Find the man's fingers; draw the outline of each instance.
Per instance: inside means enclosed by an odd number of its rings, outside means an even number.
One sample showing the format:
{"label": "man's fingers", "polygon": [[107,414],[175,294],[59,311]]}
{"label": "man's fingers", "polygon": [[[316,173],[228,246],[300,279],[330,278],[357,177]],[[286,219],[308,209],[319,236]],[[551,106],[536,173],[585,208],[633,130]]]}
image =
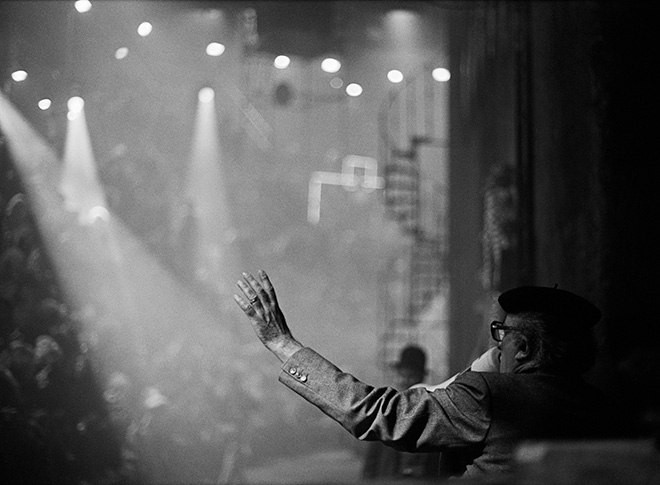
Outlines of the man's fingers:
{"label": "man's fingers", "polygon": [[[262,304],[269,303],[269,294],[265,292],[261,285],[251,274],[243,273],[243,277],[249,284],[256,297],[260,298]],[[254,297],[250,296],[250,301],[253,301]]]}
{"label": "man's fingers", "polygon": [[274,288],[268,276],[264,270],[259,270],[259,274],[263,284],[264,289],[270,298],[271,302],[275,305],[277,304],[277,300]]}
{"label": "man's fingers", "polygon": [[256,294],[244,281],[239,280],[237,283],[238,286],[241,290],[245,296],[245,300],[246,300],[251,303],[255,300]]}
{"label": "man's fingers", "polygon": [[254,309],[245,299],[238,295],[234,294],[233,297],[236,302],[238,305],[244,312],[247,316],[254,316],[256,313]]}

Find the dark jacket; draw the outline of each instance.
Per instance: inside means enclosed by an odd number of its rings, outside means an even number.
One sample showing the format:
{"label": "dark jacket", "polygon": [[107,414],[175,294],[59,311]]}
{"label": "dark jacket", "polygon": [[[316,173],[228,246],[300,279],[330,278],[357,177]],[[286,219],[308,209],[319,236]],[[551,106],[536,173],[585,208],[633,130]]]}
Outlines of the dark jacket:
{"label": "dark jacket", "polygon": [[342,371],[311,349],[305,348],[293,355],[282,367],[279,380],[315,405],[359,439],[369,441],[380,441],[398,450],[408,452],[459,451],[468,455],[465,476],[478,476],[509,471],[510,459],[516,445],[525,440],[601,438],[605,433],[610,410],[602,393],[579,378],[539,374],[510,374],[465,372],[446,388],[429,391],[421,387],[399,392],[389,387],[375,388]]}

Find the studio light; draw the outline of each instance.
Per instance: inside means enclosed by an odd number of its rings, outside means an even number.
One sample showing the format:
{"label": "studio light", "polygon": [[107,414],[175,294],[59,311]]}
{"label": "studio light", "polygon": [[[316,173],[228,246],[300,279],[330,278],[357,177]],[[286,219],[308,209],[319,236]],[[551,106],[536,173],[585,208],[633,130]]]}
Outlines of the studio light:
{"label": "studio light", "polygon": [[433,79],[439,82],[444,82],[449,81],[449,80],[451,76],[450,71],[444,68],[437,68],[432,71],[432,75]]}
{"label": "studio light", "polygon": [[213,89],[209,87],[205,87],[200,90],[198,94],[198,98],[200,102],[205,103],[211,102],[214,98],[214,91]]}
{"label": "studio light", "polygon": [[153,27],[151,23],[147,22],[142,22],[138,27],[137,31],[138,33],[141,37],[145,37],[149,35],[152,31]]}
{"label": "studio light", "polygon": [[206,51],[207,55],[212,56],[219,56],[223,54],[225,50],[225,46],[223,44],[215,42],[211,42],[213,43],[208,44],[206,48]]}
{"label": "studio light", "polygon": [[115,57],[118,61],[119,60],[126,58],[128,54],[128,48],[124,47],[120,47],[122,48],[118,48],[115,52]]}
{"label": "studio light", "polygon": [[88,0],[77,0],[74,5],[76,10],[80,13],[84,13],[89,11],[91,9],[92,5],[90,1]]}
{"label": "studio light", "polygon": [[81,97],[77,96],[74,96],[69,99],[67,103],[67,106],[70,112],[75,112],[73,113],[80,112],[84,107],[84,101]]}
{"label": "studio light", "polygon": [[288,67],[290,63],[290,58],[284,55],[280,55],[275,58],[274,62],[274,66],[279,69],[284,69]]}
{"label": "studio light", "polygon": [[108,210],[103,206],[99,205],[93,207],[87,212],[85,221],[92,224],[97,221],[101,221],[108,222],[110,218],[110,214]]}
{"label": "studio light", "polygon": [[363,89],[359,84],[355,83],[350,83],[346,88],[346,92],[349,96],[354,97],[360,96],[362,94],[363,90]]}
{"label": "studio light", "polygon": [[13,72],[12,72],[11,76],[13,80],[17,82],[21,82],[28,78],[28,73],[24,70],[17,70]]}
{"label": "studio light", "polygon": [[338,72],[341,68],[341,63],[337,59],[331,58],[327,58],[322,61],[321,65],[321,69],[325,72],[330,73],[334,73]]}
{"label": "studio light", "polygon": [[403,81],[403,75],[401,71],[397,70],[391,70],[387,73],[387,77],[390,82],[395,83],[399,83]]}
{"label": "studio light", "polygon": [[67,118],[70,121],[77,120],[75,119],[79,118],[84,106],[84,101],[81,97],[75,96],[68,100],[67,105],[68,109]]}

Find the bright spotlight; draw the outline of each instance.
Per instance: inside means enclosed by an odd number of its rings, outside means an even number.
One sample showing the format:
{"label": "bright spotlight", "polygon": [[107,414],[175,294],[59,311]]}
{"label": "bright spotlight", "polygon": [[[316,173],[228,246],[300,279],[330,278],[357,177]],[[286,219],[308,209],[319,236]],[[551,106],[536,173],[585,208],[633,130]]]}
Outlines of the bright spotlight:
{"label": "bright spotlight", "polygon": [[49,109],[52,103],[50,99],[46,98],[39,100],[38,102],[38,106],[40,109],[45,111],[45,110]]}
{"label": "bright spotlight", "polygon": [[274,66],[279,69],[284,69],[289,66],[290,62],[290,58],[284,55],[280,55],[275,58],[274,62]]}
{"label": "bright spotlight", "polygon": [[387,73],[387,77],[390,82],[395,83],[399,83],[403,81],[403,75],[401,71],[397,70],[391,70]]}
{"label": "bright spotlight", "polygon": [[24,70],[17,70],[13,72],[12,72],[11,76],[14,81],[19,82],[24,81],[28,76],[27,72]]}
{"label": "bright spotlight", "polygon": [[128,48],[124,47],[119,47],[115,52],[115,57],[118,61],[119,60],[126,58],[128,54]]}
{"label": "bright spotlight", "polygon": [[395,9],[390,11],[383,17],[383,27],[391,44],[400,47],[412,47],[420,44],[422,34],[424,31],[421,18],[419,14],[407,9]]}
{"label": "bright spotlight", "polygon": [[207,55],[212,56],[219,56],[223,54],[225,50],[225,46],[223,44],[215,42],[211,42],[213,43],[208,44],[206,48],[206,51]]}
{"label": "bright spotlight", "polygon": [[327,58],[322,61],[321,65],[321,69],[325,72],[330,73],[335,73],[339,71],[341,67],[341,62],[333,58]]}
{"label": "bright spotlight", "polygon": [[346,88],[346,92],[349,96],[356,97],[362,94],[363,90],[361,86],[359,84],[355,83],[350,83]]}
{"label": "bright spotlight", "polygon": [[200,102],[205,102],[203,103],[211,102],[214,98],[214,91],[213,89],[209,87],[205,87],[200,90],[198,94],[198,98]]}
{"label": "bright spotlight", "polygon": [[77,96],[73,96],[75,97],[70,98],[67,103],[67,106],[70,112],[76,113],[81,112],[84,106],[84,101],[81,97]]}
{"label": "bright spotlight", "polygon": [[138,27],[137,31],[138,33],[141,37],[145,37],[150,34],[153,28],[152,24],[148,22],[142,22]]}
{"label": "bright spotlight", "polygon": [[92,224],[98,220],[106,222],[110,219],[110,213],[105,207],[101,206],[96,206],[88,210],[87,215],[84,219],[84,221]]}
{"label": "bright spotlight", "polygon": [[451,76],[449,70],[448,70],[444,68],[437,68],[432,71],[432,76],[436,81],[441,82],[445,82],[449,80]]}
{"label": "bright spotlight", "polygon": [[77,11],[81,13],[87,12],[91,9],[92,5],[90,1],[88,0],[77,0],[74,5]]}

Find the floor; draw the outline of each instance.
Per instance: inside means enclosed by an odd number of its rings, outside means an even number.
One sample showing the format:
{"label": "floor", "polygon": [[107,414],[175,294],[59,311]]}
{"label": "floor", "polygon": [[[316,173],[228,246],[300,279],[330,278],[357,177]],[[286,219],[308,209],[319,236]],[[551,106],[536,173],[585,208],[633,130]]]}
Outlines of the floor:
{"label": "floor", "polygon": [[276,460],[264,466],[247,470],[246,474],[247,484],[266,484],[270,485],[289,484],[342,484],[360,482],[361,458],[354,453],[345,450],[317,452],[297,457]]}

